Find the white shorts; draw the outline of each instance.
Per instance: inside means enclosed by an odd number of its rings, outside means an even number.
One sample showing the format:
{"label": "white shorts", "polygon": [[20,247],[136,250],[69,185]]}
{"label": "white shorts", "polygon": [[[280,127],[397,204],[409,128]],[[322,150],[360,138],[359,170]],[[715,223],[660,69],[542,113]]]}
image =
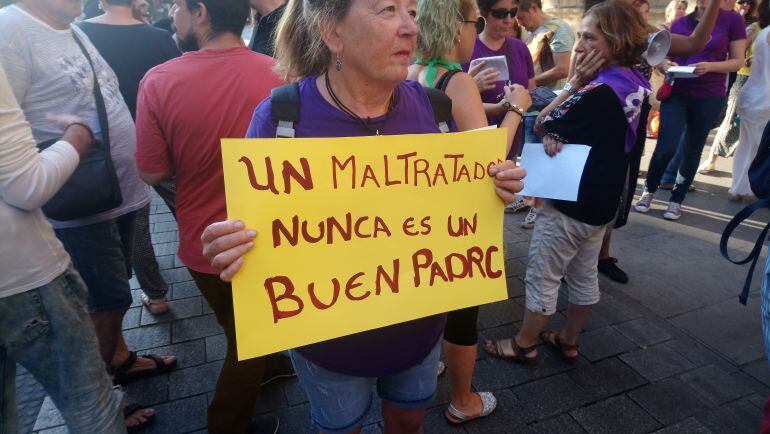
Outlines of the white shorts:
{"label": "white shorts", "polygon": [[606,229],[608,225],[596,226],[580,222],[555,209],[550,202],[546,202],[538,214],[529,250],[529,258],[525,281],[526,299],[526,310],[543,315],[553,315],[556,311],[558,295],[562,277],[566,282],[569,292],[569,303],[577,305],[592,305],[598,303],[600,296],[597,267],[599,254]]}

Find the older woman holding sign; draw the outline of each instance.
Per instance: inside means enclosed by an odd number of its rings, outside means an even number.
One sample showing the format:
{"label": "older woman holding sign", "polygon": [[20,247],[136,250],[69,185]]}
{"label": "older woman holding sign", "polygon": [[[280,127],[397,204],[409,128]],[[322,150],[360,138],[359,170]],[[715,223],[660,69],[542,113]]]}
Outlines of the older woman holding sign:
{"label": "older woman holding sign", "polygon": [[[417,63],[410,68],[409,78],[417,80],[425,86],[438,88],[446,93],[453,101],[452,116],[459,131],[465,131],[487,126],[487,121],[481,97],[474,78],[462,71],[460,64],[469,62],[474,49],[477,34],[484,30],[485,20],[478,13],[475,0],[419,0],[417,22],[419,29]],[[494,410],[497,401],[491,392],[472,392],[471,383],[476,360],[478,339],[476,326],[479,308],[475,306],[448,313],[444,336],[444,351],[451,384],[451,402],[444,415],[450,423],[457,424],[488,415]],[[504,99],[509,105],[500,126],[508,129],[509,145],[522,121],[522,114],[530,107],[531,99],[528,90],[517,84],[504,88],[505,95]]]}
{"label": "older woman holding sign", "polygon": [[[600,298],[597,271],[597,258],[605,231],[616,215],[627,172],[627,159],[635,143],[642,102],[651,91],[648,81],[631,67],[640,63],[650,29],[640,14],[631,3],[624,0],[608,0],[589,9],[582,19],[575,52],[578,58],[599,58],[607,60],[596,78],[584,86],[580,86],[580,79],[573,77],[570,81],[569,97],[545,117],[542,126],[545,130],[544,143],[546,153],[553,156],[561,150],[564,143],[584,144],[592,147],[580,183],[577,202],[555,201],[544,204],[533,233],[525,282],[526,304],[523,324],[515,337],[485,343],[485,348],[492,356],[527,364],[536,364],[538,360],[536,345],[538,337],[546,344],[554,347],[567,362],[575,362],[578,358],[578,337],[594,305]],[[555,311],[562,278],[569,289],[569,304],[566,324],[559,330],[542,331]]]}
{"label": "older woman holding sign", "polygon": [[[414,0],[290,0],[277,32],[276,54],[282,73],[299,84],[300,121],[293,125],[294,137],[319,137],[418,134],[439,132],[428,97],[419,83],[404,81],[415,49],[418,31],[415,21],[418,3]],[[383,400],[382,413],[387,432],[417,433],[422,431],[423,417],[436,391],[436,370],[446,315],[437,315],[303,347],[292,352],[295,369],[309,398],[312,420],[325,433],[358,432],[372,402],[371,391],[375,382]],[[223,280],[230,280],[242,265],[242,256],[253,246],[254,232],[245,230],[240,222],[227,221],[210,225],[203,234],[204,253],[221,272]],[[523,170],[506,161],[490,168],[498,195],[509,203],[522,187]],[[275,137],[278,127],[272,116],[271,103],[268,99],[256,109],[248,137]]]}

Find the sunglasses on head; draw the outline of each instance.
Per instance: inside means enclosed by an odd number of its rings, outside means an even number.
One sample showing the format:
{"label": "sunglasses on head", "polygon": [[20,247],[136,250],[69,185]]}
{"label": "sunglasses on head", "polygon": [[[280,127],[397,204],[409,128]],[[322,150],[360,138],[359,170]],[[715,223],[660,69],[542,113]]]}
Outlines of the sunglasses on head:
{"label": "sunglasses on head", "polygon": [[482,16],[476,19],[478,20],[473,21],[469,20],[464,20],[461,22],[470,24],[471,23],[475,25],[475,27],[477,34],[481,34],[484,30],[485,28],[485,20]]}
{"label": "sunglasses on head", "polygon": [[490,9],[490,15],[498,19],[505,19],[509,14],[511,18],[515,18],[517,13],[517,8],[515,7],[511,9],[506,9],[502,8],[498,9]]}

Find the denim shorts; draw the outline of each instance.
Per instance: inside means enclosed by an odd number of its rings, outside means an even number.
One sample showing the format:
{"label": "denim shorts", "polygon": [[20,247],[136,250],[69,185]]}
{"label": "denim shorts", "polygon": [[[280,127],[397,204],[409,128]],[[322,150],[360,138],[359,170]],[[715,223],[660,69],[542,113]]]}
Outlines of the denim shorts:
{"label": "denim shorts", "polygon": [[131,270],[131,259],[136,212],[132,212],[117,218],[85,226],[55,230],[57,236],[71,257],[74,265],[88,288],[88,305],[90,313],[126,309],[133,303],[129,282]]}
{"label": "denim shorts", "polygon": [[309,399],[311,410],[311,419],[318,429],[326,434],[351,432],[361,425],[372,404],[372,389],[376,383],[378,396],[399,408],[421,409],[429,407],[435,396],[437,385],[437,368],[441,351],[441,339],[439,339],[434,348],[420,364],[394,375],[379,377],[359,377],[342,374],[326,370],[305,358],[298,351],[289,351],[299,380]]}

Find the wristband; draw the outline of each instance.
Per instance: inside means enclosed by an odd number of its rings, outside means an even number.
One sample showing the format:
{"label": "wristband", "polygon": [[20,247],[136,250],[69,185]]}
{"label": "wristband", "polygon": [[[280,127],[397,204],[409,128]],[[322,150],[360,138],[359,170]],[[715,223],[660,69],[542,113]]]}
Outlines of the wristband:
{"label": "wristband", "polygon": [[524,111],[520,108],[515,105],[511,104],[510,105],[507,109],[507,112],[513,112],[517,114],[523,119],[524,117]]}

